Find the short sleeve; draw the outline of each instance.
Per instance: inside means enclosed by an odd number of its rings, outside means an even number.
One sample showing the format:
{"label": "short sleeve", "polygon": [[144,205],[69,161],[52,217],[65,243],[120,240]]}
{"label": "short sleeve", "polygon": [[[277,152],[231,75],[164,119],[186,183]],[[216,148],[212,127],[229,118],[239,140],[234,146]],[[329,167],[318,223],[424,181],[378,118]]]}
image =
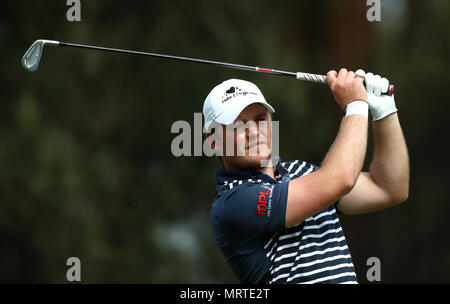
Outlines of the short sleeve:
{"label": "short sleeve", "polygon": [[228,192],[223,205],[223,227],[228,231],[227,235],[232,235],[238,243],[250,243],[259,237],[265,237],[268,235],[272,235],[276,232],[285,229],[285,221],[287,200],[288,188],[288,182],[273,184],[257,184],[249,183],[241,185]]}

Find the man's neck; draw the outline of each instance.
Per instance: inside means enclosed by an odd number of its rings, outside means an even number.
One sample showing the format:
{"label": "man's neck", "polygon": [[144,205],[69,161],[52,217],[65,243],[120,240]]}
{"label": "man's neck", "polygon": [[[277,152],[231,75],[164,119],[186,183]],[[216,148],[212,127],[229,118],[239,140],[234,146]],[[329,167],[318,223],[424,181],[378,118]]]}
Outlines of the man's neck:
{"label": "man's neck", "polygon": [[268,166],[262,167],[260,169],[261,172],[269,176],[274,179],[275,179],[274,170],[274,168],[271,160],[270,159],[270,164]]}

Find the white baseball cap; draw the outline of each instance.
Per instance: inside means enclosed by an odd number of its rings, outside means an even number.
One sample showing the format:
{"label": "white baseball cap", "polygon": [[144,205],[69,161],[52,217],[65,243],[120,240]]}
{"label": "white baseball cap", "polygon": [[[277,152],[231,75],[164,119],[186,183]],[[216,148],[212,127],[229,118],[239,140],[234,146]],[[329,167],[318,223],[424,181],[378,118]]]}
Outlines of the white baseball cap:
{"label": "white baseball cap", "polygon": [[233,123],[242,111],[250,104],[259,103],[266,107],[269,112],[273,113],[276,111],[267,102],[258,87],[254,84],[245,80],[235,79],[231,79],[225,81],[213,88],[204,101],[203,110],[204,119],[205,119],[204,127],[208,132],[213,122],[215,122],[226,125]]}

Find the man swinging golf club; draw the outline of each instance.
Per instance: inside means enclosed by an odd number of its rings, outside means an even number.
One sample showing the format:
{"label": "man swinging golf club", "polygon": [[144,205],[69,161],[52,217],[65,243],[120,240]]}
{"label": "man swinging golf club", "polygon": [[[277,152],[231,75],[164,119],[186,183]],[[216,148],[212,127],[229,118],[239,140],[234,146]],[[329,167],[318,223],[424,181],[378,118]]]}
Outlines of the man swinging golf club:
{"label": "man swinging golf club", "polygon": [[[224,82],[215,87],[206,98],[203,109],[208,142],[221,158],[223,166],[215,171],[217,186],[211,210],[211,222],[216,241],[226,260],[242,283],[358,283],[352,260],[337,214],[362,214],[390,207],[407,199],[409,188],[409,159],[406,145],[399,121],[394,97],[382,93],[388,90],[389,80],[360,70],[355,73],[342,68],[338,73],[334,70],[327,73],[327,81],[336,102],[345,112],[337,135],[320,167],[301,160],[282,162],[271,154],[271,128],[273,108],[268,104],[257,86],[247,81],[232,79]],[[368,115],[369,109],[373,120],[375,149],[369,172],[361,172],[366,152],[368,131]],[[292,130],[294,140],[307,137],[298,130]],[[235,128],[237,123],[245,124],[246,128]]]}

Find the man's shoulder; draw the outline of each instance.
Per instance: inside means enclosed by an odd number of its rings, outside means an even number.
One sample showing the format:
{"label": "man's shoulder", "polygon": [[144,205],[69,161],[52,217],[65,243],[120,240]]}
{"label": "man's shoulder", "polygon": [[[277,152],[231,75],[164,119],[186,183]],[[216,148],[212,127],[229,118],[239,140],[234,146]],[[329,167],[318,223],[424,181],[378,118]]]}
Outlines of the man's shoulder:
{"label": "man's shoulder", "polygon": [[299,164],[300,165],[304,164],[308,165],[312,165],[316,167],[319,167],[313,162],[297,159],[296,161],[295,159],[293,160],[280,162],[280,165],[287,167],[291,165]]}
{"label": "man's shoulder", "polygon": [[[253,189],[257,186],[261,186],[266,187],[272,184],[259,178],[257,176],[247,179],[241,179],[226,181],[222,184],[216,186],[216,195],[214,200],[220,197],[227,197],[231,195],[239,190],[244,190]],[[293,178],[305,175],[316,170],[321,168],[314,163],[301,160],[291,160],[293,161],[279,162],[276,167],[280,166],[284,169],[278,174],[285,173],[289,173],[289,177]],[[240,193],[243,191],[239,191]]]}
{"label": "man's shoulder", "polygon": [[256,179],[249,179],[247,180],[234,181],[220,186],[216,193],[214,199],[214,203],[245,198],[249,195],[253,194],[257,190],[265,189],[271,185],[270,183],[266,182]]}
{"label": "man's shoulder", "polygon": [[293,161],[282,162],[278,165],[280,165],[290,174],[290,178],[293,178],[302,176],[310,173],[320,168],[319,166],[311,162],[309,162],[301,160],[291,160]]}
{"label": "man's shoulder", "polygon": [[[222,184],[216,186],[216,197],[222,197],[226,192],[228,196],[239,190],[249,190],[254,189],[258,186],[264,186],[266,187],[272,184],[265,180],[264,180],[257,176],[253,176],[249,178],[226,181]],[[238,192],[241,193],[242,191]]]}

